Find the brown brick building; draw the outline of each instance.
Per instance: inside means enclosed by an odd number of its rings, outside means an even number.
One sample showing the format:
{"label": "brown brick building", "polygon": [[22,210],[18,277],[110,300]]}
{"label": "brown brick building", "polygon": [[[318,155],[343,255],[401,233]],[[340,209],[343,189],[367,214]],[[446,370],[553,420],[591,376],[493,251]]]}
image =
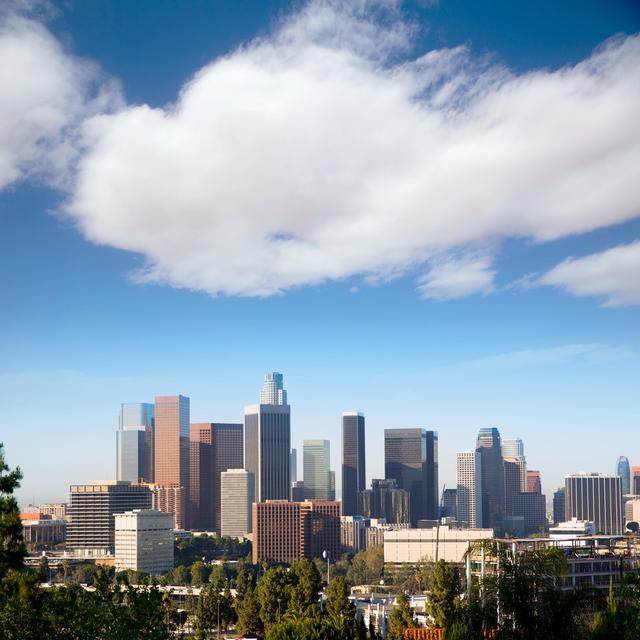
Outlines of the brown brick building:
{"label": "brown brick building", "polygon": [[253,504],[253,562],[263,561],[289,564],[303,558],[312,558],[321,557],[325,549],[332,560],[337,560],[340,556],[340,503],[336,501],[317,501],[291,502],[283,500],[270,500]]}

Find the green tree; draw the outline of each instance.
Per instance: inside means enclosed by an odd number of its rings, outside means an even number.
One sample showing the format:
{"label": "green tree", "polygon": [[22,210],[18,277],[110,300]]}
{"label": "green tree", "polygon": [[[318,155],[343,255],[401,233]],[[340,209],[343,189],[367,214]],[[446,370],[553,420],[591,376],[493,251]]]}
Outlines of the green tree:
{"label": "green tree", "polygon": [[388,628],[386,640],[404,640],[405,632],[406,628],[414,628],[417,626],[413,617],[408,598],[405,594],[400,594],[397,599],[396,605],[388,618]]}
{"label": "green tree", "polygon": [[218,628],[220,620],[221,594],[219,584],[210,583],[201,589],[200,595],[196,606],[195,621],[196,638],[199,640],[208,638],[210,632]]}
{"label": "green tree", "polygon": [[435,627],[447,627],[455,612],[455,609],[459,602],[459,596],[461,593],[461,585],[459,571],[457,567],[453,567],[443,560],[439,560],[435,565],[431,579],[430,590],[427,597],[427,612],[433,620]]}
{"label": "green tree", "polygon": [[249,586],[241,599],[239,597],[236,601],[236,611],[237,617],[236,630],[238,635],[242,635],[252,633],[258,635],[262,633],[263,627],[260,615],[260,608],[252,586]]}
{"label": "green tree", "polygon": [[18,467],[11,472],[5,461],[4,446],[0,442],[0,580],[9,570],[21,568],[26,552],[23,537],[23,532],[18,504],[13,494],[20,485],[22,474]]}
{"label": "green tree", "polygon": [[191,584],[195,586],[200,585],[204,583],[206,579],[206,567],[202,561],[195,561],[191,566],[190,572],[191,574]]}
{"label": "green tree", "polygon": [[260,609],[260,616],[265,630],[267,630],[282,618],[286,613],[288,606],[288,599],[290,579],[287,573],[281,567],[267,569],[256,587],[256,596]]}
{"label": "green tree", "polygon": [[306,618],[299,622],[294,622],[290,620],[284,620],[274,625],[267,632],[265,640],[353,640],[354,636],[348,635],[347,631],[334,621],[315,617]]}

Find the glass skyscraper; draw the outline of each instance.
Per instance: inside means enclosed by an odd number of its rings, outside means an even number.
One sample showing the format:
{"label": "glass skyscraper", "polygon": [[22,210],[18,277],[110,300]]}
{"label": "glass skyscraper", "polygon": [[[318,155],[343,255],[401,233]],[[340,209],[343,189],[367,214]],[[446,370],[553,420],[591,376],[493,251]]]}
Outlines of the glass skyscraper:
{"label": "glass skyscraper", "polygon": [[362,413],[352,412],[344,412],[342,416],[342,513],[347,516],[358,514],[358,493],[366,489],[365,440],[365,418]]}
{"label": "glass skyscraper", "polygon": [[137,482],[141,480],[152,483],[154,479],[154,405],[150,403],[122,403],[120,411],[116,447],[116,480],[121,481]]}
{"label": "glass skyscraper", "polygon": [[331,494],[330,447],[330,440],[303,440],[303,472],[304,494],[305,499],[326,500],[332,499]]}
{"label": "glass skyscraper", "polygon": [[623,495],[627,495],[631,493],[631,471],[629,461],[626,456],[621,456],[617,459],[616,468],[616,474],[620,476],[621,480],[622,488]]}
{"label": "glass skyscraper", "polygon": [[481,483],[482,505],[482,527],[502,529],[505,506],[505,479],[500,434],[496,427],[480,429],[477,439],[476,449],[481,455]]}
{"label": "glass skyscraper", "polygon": [[276,372],[266,372],[260,395],[260,404],[275,405],[287,405],[287,393],[283,385],[283,374]]}
{"label": "glass skyscraper", "polygon": [[410,493],[410,509],[412,526],[417,526],[418,520],[425,519],[433,520],[437,517],[439,508],[438,489],[438,432],[417,428],[407,429],[385,429],[385,479],[396,479],[398,487]]}

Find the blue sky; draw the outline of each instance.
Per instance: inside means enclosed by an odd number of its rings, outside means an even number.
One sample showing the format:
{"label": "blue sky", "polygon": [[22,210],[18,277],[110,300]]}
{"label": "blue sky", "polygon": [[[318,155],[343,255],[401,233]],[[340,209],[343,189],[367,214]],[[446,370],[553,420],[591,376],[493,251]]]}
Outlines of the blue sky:
{"label": "blue sky", "polygon": [[[639,465],[640,298],[640,132],[630,114],[639,113],[640,11],[634,2],[574,3],[449,2],[431,3],[363,3],[362,12],[340,3],[206,2],[189,3],[74,2],[7,9],[0,17],[0,76],[8,89],[0,95],[0,432],[10,462],[24,469],[21,502],[64,499],[69,484],[114,475],[117,410],[122,401],[150,401],[155,394],[182,393],[191,397],[192,420],[241,421],[243,405],[255,402],[265,370],[283,371],[292,409],[294,445],[306,438],[330,437],[335,469],[339,471],[341,411],[358,409],[367,415],[368,477],[383,475],[382,434],[384,427],[422,426],[439,430],[441,484],[455,484],[455,451],[473,448],[478,428],[497,425],[504,437],[523,437],[529,467],[542,470],[543,489],[550,496],[566,473],[585,470],[612,472],[618,454]],[[38,87],[24,78],[47,74]]]}

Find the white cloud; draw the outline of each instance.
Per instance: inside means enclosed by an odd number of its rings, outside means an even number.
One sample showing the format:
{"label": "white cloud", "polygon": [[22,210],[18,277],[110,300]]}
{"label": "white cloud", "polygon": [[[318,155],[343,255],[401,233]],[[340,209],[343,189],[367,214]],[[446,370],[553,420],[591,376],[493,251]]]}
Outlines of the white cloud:
{"label": "white cloud", "polygon": [[31,9],[31,3],[14,3],[0,12],[0,189],[26,177],[36,178],[61,186],[65,185],[78,153],[77,126],[88,116],[110,109],[120,102],[116,83],[103,80],[95,64],[77,59],[65,52],[59,43],[43,25],[20,14],[19,9]]}
{"label": "white cloud", "polygon": [[494,288],[493,283],[495,272],[492,268],[492,261],[490,257],[468,254],[458,258],[453,257],[432,261],[429,270],[418,278],[418,285],[417,289],[421,296],[426,299],[443,300],[456,299],[479,293],[486,294],[492,292]]}
{"label": "white cloud", "polygon": [[453,365],[453,369],[488,370],[517,369],[523,368],[560,366],[575,363],[593,363],[597,364],[631,360],[636,360],[640,357],[639,353],[628,348],[595,343],[579,343],[545,348],[527,349],[497,354]]}
{"label": "white cloud", "polygon": [[607,250],[580,258],[568,258],[538,279],[540,284],[556,286],[562,288],[576,296],[597,296],[605,298],[605,306],[615,307],[640,304],[640,240],[625,245],[617,246]]}
{"label": "white cloud", "polygon": [[[409,60],[413,25],[403,22],[396,0],[350,3],[316,0],[282,22],[271,35],[255,40],[204,67],[184,86],[175,103],[164,108],[133,105],[88,119],[81,128],[83,149],[65,210],[88,240],[141,254],[147,265],[133,278],[224,295],[270,295],[295,287],[361,275],[366,283],[385,280],[427,264],[430,271],[422,278],[421,293],[427,297],[447,297],[446,280],[455,296],[491,290],[491,265],[462,259],[470,250],[484,252],[509,236],[544,241],[625,221],[640,214],[640,181],[631,169],[640,165],[640,130],[636,124],[640,95],[640,37],[612,39],[581,64],[554,71],[539,71],[516,76],[501,67],[472,59],[465,48],[436,50]],[[47,166],[67,165],[68,144],[58,145],[77,116],[78,84],[68,73],[77,66],[48,69],[45,78],[56,79],[68,90],[38,93],[19,84],[30,75],[23,71],[4,80],[29,102],[25,109],[14,105],[0,125],[0,138],[22,130],[18,142],[0,143],[6,149],[4,185],[39,167],[42,146],[57,150]],[[25,49],[39,62],[45,42],[51,60],[70,61],[46,31],[31,24],[19,31]],[[41,122],[32,104],[56,105],[51,94],[69,96]],[[454,266],[465,267],[454,283]]]}

